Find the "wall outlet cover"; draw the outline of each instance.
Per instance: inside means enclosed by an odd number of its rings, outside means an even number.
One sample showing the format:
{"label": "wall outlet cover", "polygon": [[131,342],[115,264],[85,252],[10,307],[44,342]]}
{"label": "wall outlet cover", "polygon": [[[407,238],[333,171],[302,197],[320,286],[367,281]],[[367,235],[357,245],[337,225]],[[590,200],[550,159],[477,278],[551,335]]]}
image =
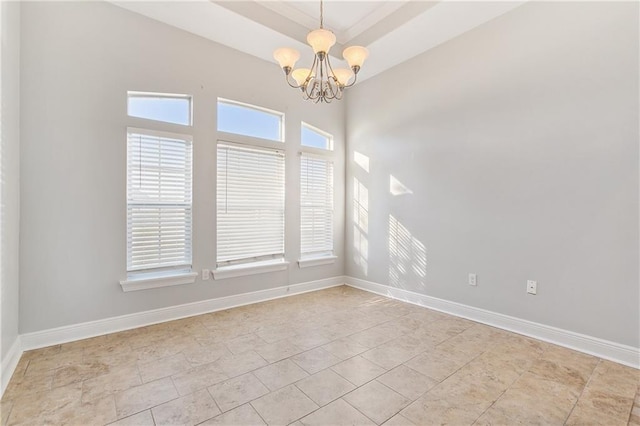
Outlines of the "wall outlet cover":
{"label": "wall outlet cover", "polygon": [[528,280],[527,283],[527,293],[529,294],[536,295],[537,293],[537,281],[532,280]]}
{"label": "wall outlet cover", "polygon": [[468,276],[468,284],[472,286],[476,286],[477,284],[477,277],[475,273],[469,273]]}

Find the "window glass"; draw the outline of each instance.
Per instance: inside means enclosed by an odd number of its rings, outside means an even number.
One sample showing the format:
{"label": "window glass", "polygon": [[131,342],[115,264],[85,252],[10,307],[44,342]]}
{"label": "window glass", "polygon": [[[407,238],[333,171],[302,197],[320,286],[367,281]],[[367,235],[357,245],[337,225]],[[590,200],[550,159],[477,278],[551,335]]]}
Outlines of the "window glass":
{"label": "window glass", "polygon": [[218,100],[218,114],[217,127],[219,131],[277,141],[283,141],[283,115],[279,113],[269,111],[260,108],[225,100]]}
{"label": "window glass", "polygon": [[183,125],[191,125],[191,97],[184,95],[169,95],[149,93],[128,92],[128,114],[129,116]]}
{"label": "window glass", "polygon": [[331,136],[304,123],[302,124],[301,143],[304,146],[329,150],[333,150],[332,144],[332,140]]}

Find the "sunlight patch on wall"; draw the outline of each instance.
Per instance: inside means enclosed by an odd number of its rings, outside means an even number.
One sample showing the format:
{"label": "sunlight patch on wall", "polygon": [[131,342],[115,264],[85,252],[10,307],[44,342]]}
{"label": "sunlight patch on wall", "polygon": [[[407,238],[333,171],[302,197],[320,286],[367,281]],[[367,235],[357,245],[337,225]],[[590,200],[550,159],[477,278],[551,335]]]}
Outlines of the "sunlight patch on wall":
{"label": "sunlight patch on wall", "polygon": [[391,285],[395,287],[404,288],[409,282],[417,282],[423,287],[426,285],[426,270],[427,262],[425,245],[413,236],[405,226],[396,219],[393,215],[389,215],[389,280]]}
{"label": "sunlight patch on wall", "polygon": [[390,193],[394,196],[404,195],[407,194],[413,194],[413,191],[411,190],[396,178],[392,175],[390,175]]}
{"label": "sunlight patch on wall", "polygon": [[358,179],[354,178],[353,197],[353,228],[354,262],[366,277],[368,270],[368,190]]}
{"label": "sunlight patch on wall", "polygon": [[359,152],[355,151],[354,152],[354,162],[359,166],[366,172],[369,173],[369,161],[370,163],[369,157]]}

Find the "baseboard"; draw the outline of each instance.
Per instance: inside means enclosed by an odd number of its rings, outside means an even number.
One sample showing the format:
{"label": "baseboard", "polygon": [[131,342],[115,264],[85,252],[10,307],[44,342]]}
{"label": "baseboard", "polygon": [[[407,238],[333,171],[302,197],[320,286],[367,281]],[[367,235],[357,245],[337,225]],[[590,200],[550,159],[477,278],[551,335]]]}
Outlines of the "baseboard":
{"label": "baseboard", "polygon": [[18,335],[4,358],[0,361],[0,397],[2,396],[15,370],[23,352],[21,344],[21,337]]}
{"label": "baseboard", "polygon": [[405,290],[352,277],[345,277],[347,285],[367,291],[457,316],[502,329],[545,341],[629,366],[640,369],[640,348],[633,347],[578,333],[498,313]]}
{"label": "baseboard", "polygon": [[340,276],[325,279],[235,295],[174,306],[131,314],[78,324],[24,334],[21,335],[22,350],[30,350],[130,329],[217,311],[250,304],[304,293],[337,286],[344,285],[345,277]]}

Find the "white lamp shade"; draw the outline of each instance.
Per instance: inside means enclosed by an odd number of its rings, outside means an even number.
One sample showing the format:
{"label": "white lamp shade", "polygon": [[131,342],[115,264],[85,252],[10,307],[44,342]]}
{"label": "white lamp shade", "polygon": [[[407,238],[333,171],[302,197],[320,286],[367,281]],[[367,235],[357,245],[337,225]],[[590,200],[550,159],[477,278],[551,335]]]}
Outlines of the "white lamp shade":
{"label": "white lamp shade", "polygon": [[333,72],[335,77],[340,85],[345,86],[353,76],[353,71],[349,69],[343,68],[339,68],[341,69],[334,69]]}
{"label": "white lamp shade", "polygon": [[343,52],[343,57],[348,63],[350,67],[355,67],[353,66],[361,67],[367,57],[368,57],[369,53],[367,49],[363,47],[359,46],[353,46],[346,48]]}
{"label": "white lamp shade", "polygon": [[290,48],[280,48],[275,50],[273,56],[278,62],[281,68],[289,67],[293,68],[296,62],[300,58],[300,54],[297,50]]}
{"label": "white lamp shade", "polygon": [[291,73],[292,78],[297,82],[298,86],[302,86],[305,82],[308,77],[312,78],[316,76],[312,74],[312,73],[310,69],[304,68],[300,68],[295,70]]}
{"label": "white lamp shade", "polygon": [[314,53],[323,52],[328,53],[331,47],[335,44],[336,40],[336,36],[330,31],[325,29],[318,29],[310,32],[307,37],[307,41],[309,45],[314,49]]}

